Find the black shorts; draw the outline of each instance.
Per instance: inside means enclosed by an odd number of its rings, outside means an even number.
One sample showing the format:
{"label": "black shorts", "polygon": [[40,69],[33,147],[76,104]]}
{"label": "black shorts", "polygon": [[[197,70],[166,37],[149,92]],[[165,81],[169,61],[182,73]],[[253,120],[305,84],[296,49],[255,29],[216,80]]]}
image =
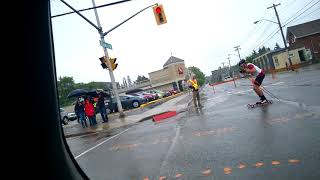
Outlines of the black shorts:
{"label": "black shorts", "polygon": [[254,84],[258,86],[260,86],[262,83],[265,76],[265,74],[261,75],[258,75],[255,80]]}

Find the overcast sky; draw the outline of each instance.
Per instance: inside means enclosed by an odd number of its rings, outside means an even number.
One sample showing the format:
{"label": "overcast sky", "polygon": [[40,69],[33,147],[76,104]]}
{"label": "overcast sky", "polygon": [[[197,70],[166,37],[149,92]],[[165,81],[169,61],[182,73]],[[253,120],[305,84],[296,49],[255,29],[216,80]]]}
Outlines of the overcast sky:
{"label": "overcast sky", "polygon": [[[155,3],[163,4],[168,24],[158,26],[151,7],[113,31],[105,37],[106,42],[112,44],[113,50],[108,50],[110,57],[117,57],[118,67],[114,72],[116,80],[122,83],[122,78],[128,76],[135,81],[138,75],[144,75],[148,77],[149,72],[159,70],[171,55],[184,60],[187,67],[192,66],[198,67],[208,76],[223,63],[227,61],[228,54],[237,54],[233,47],[240,45],[240,53],[242,57],[248,56],[253,49],[257,50],[259,45],[273,48],[277,41],[283,48],[283,43],[280,32],[271,37],[272,33],[278,30],[278,25],[267,21],[262,21],[256,25],[252,22],[261,19],[266,19],[276,21],[274,10],[266,8],[274,3],[282,3],[277,8],[281,21],[283,25],[292,20],[287,26],[291,26],[320,18],[320,4],[318,0],[224,0],[219,1],[213,0],[135,0],[128,2],[98,9],[101,25],[105,32],[142,9]],[[77,14],[52,18],[53,33],[57,76],[72,76],[76,83],[96,81],[110,81],[109,73],[100,66],[100,62],[98,58],[104,55],[103,50],[99,43],[99,33],[94,28]],[[55,15],[72,11],[59,0],[51,0],[51,14]],[[92,7],[92,0],[64,0],[77,9]],[[95,24],[97,24],[93,10],[82,12],[82,14]],[[95,0],[97,6],[113,2],[117,0]],[[236,64],[239,60],[237,56],[232,55],[231,64]]]}

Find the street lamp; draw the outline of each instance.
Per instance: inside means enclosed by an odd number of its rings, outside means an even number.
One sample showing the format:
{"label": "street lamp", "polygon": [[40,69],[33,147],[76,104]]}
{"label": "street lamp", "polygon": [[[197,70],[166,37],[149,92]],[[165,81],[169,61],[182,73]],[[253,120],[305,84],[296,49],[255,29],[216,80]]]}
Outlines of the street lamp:
{"label": "street lamp", "polygon": [[[273,21],[266,19],[262,19],[254,22],[254,24],[256,24],[261,21],[263,20],[268,21],[273,23],[278,24],[280,29],[283,41],[285,49],[286,49],[287,54],[290,66],[291,67],[292,67],[292,63],[291,58],[290,58],[288,49],[286,41],[284,35],[280,20],[279,21],[279,17],[277,11],[275,7],[276,5],[273,4],[273,5],[277,19],[278,22]],[[270,8],[272,7],[268,7],[268,9]]]}
{"label": "street lamp", "polygon": [[277,22],[271,20],[265,19],[260,19],[262,20],[258,20],[253,23],[256,24],[261,21],[263,20],[268,21],[273,23],[278,24]]}

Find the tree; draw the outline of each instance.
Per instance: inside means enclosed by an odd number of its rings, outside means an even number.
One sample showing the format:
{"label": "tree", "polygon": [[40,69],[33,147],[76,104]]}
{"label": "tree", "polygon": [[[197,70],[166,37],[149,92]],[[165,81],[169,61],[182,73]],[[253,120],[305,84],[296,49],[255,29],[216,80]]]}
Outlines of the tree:
{"label": "tree", "polygon": [[136,82],[137,83],[145,81],[148,81],[149,79],[143,75],[142,76],[138,75]]}
{"label": "tree", "polygon": [[188,71],[189,69],[196,77],[197,81],[199,85],[200,86],[201,86],[205,83],[206,79],[205,80],[205,75],[199,68],[192,66],[193,67],[188,67]]}
{"label": "tree", "polygon": [[127,79],[128,87],[131,87],[132,86],[132,82],[130,77],[129,76],[128,74]]}
{"label": "tree", "polygon": [[254,56],[253,55],[249,55],[251,56],[247,56],[245,59],[247,64],[248,63],[253,63]]}
{"label": "tree", "polygon": [[73,77],[69,77],[65,76],[63,77],[59,77],[59,79],[57,83],[58,85],[58,91],[59,105],[63,106],[69,104],[74,100],[67,98],[67,96],[71,91],[75,89],[75,83],[73,79]]}
{"label": "tree", "polygon": [[125,77],[123,77],[123,87],[127,88],[128,86],[127,82]]}
{"label": "tree", "polygon": [[277,42],[274,48],[274,50],[279,49],[281,48]]}
{"label": "tree", "polygon": [[251,55],[253,56],[256,56],[258,54],[254,49]]}

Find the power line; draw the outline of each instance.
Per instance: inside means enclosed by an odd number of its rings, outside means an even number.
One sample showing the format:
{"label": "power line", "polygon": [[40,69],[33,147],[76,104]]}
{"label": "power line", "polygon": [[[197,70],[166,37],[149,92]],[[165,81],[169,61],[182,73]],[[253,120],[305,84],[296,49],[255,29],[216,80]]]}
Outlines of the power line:
{"label": "power line", "polygon": [[263,41],[254,49],[260,48],[259,47],[267,42],[277,34],[280,30],[279,28],[277,31],[271,34]]}
{"label": "power line", "polygon": [[293,18],[295,16],[310,4],[314,1],[316,0],[312,0],[310,1],[306,4],[306,5],[296,12],[294,13],[296,14],[294,14],[283,23],[286,23],[292,19],[290,18]]}
{"label": "power line", "polygon": [[[312,0],[308,3],[301,9],[288,19],[285,22],[287,23],[281,27],[283,27],[292,22],[297,18],[307,11],[308,10],[310,9],[318,3],[320,2],[320,0],[315,3],[311,6],[298,15],[299,16],[293,17],[306,7],[314,1],[315,0]],[[277,31],[270,34],[269,35],[269,36],[259,43],[260,44],[253,49],[255,49],[259,48],[259,47],[267,42],[277,34],[280,30],[279,28]],[[315,11],[312,11],[312,12],[308,14],[309,15],[313,13]],[[305,16],[304,17],[308,16],[307,15]],[[294,19],[291,19],[292,18]]]}
{"label": "power line", "polygon": [[320,8],[316,9],[308,14],[298,19],[303,19],[308,16],[312,14],[318,10],[320,10]]}
{"label": "power line", "polygon": [[284,25],[285,26],[290,23],[294,21],[294,20],[300,16],[308,10],[310,9],[318,3],[320,2],[320,0],[318,0],[318,1],[308,8],[301,13],[299,15],[295,17]]}
{"label": "power line", "polygon": [[[120,1],[111,3],[98,6],[84,9],[78,10],[78,12],[85,11],[89,10],[96,9],[103,7],[109,6],[111,5],[115,5],[121,3],[123,3],[129,1],[133,1],[131,0],[124,0]],[[75,13],[74,11],[70,11],[70,12],[65,13],[52,16],[50,17],[53,18],[58,17],[70,14]]]}
{"label": "power line", "polygon": [[279,12],[283,12],[281,11],[288,7],[295,3],[297,0],[293,0],[291,1],[282,7],[279,11]]}

